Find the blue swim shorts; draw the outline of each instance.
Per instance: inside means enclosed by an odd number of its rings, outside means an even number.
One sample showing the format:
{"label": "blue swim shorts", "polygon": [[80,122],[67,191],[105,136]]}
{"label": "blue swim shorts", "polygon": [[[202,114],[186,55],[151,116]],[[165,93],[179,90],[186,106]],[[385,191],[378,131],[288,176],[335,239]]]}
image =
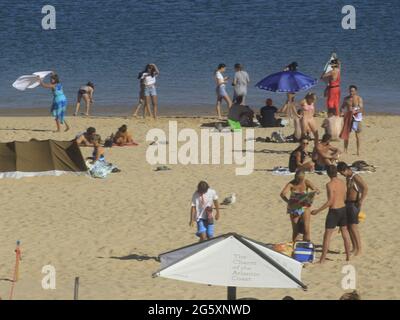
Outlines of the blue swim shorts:
{"label": "blue swim shorts", "polygon": [[212,238],[214,235],[214,224],[208,224],[207,220],[203,219],[199,219],[197,222],[197,231],[196,235],[199,236],[203,233],[207,233],[206,234],[208,238]]}

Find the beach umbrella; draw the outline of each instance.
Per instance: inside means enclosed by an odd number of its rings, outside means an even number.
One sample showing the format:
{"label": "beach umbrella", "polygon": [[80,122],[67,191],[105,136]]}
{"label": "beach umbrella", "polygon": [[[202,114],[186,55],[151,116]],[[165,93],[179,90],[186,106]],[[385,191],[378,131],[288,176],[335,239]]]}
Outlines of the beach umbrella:
{"label": "beach umbrella", "polygon": [[311,77],[296,71],[283,71],[276,73],[272,74],[259,81],[255,86],[260,89],[274,92],[295,93],[295,92],[307,90],[317,84],[317,79]]}
{"label": "beach umbrella", "polygon": [[228,299],[236,299],[236,287],[273,288],[301,288],[306,291],[307,286],[301,282],[302,263],[271,249],[266,245],[235,233],[228,233],[206,241],[197,243],[167,252],[159,255],[161,267],[153,276],[204,284],[228,287]]}

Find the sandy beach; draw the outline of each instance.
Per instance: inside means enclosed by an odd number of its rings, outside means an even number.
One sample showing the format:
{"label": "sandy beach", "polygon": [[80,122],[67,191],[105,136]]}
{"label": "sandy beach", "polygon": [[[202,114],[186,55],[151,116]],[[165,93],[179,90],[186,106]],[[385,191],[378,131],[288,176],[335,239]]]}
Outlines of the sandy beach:
{"label": "sandy beach", "polygon": [[[226,299],[226,288],[201,285],[151,277],[160,265],[155,259],[160,253],[196,242],[195,229],[188,226],[191,197],[198,182],[204,179],[217,191],[221,199],[235,191],[238,201],[233,206],[222,206],[221,217],[216,226],[216,234],[235,232],[265,243],[285,242],[290,240],[291,228],[285,204],[279,197],[280,190],[292,177],[274,176],[267,170],[279,165],[287,166],[289,154],[297,145],[255,142],[255,170],[251,175],[235,176],[236,165],[170,165],[171,171],[154,172],[156,166],[148,164],[145,154],[149,144],[145,139],[148,130],[155,127],[168,131],[169,120],[177,120],[179,128],[192,128],[199,132],[201,124],[214,122],[215,118],[161,118],[157,121],[116,117],[68,117],[71,128],[70,132],[54,133],[55,124],[51,117],[38,116],[34,117],[0,117],[0,142],[40,139],[70,140],[89,126],[94,126],[104,140],[122,124],[127,124],[139,146],[106,149],[106,158],[120,168],[122,172],[110,175],[107,179],[69,176],[24,178],[19,180],[1,179],[0,244],[0,298],[8,299],[15,258],[15,240],[21,240],[22,256],[19,280],[16,284],[14,299],[73,299],[74,277],[80,276],[80,299]],[[396,164],[400,150],[399,137],[400,116],[367,116],[364,123],[362,156],[356,157],[354,135],[350,141],[350,152],[341,158],[348,163],[361,159],[378,167],[376,172],[363,174],[370,191],[365,203],[366,221],[359,225],[364,246],[363,255],[351,261],[357,272],[357,288],[363,299],[400,299],[400,258],[397,247],[400,240],[398,229],[398,209],[394,201],[400,194],[399,188],[393,185],[400,179]],[[332,238],[330,260],[324,265],[315,264],[304,267],[301,280],[308,285],[309,290],[254,289],[238,288],[238,297],[254,297],[260,299],[280,299],[287,294],[297,299],[338,299],[344,292],[341,287],[342,267],[346,265],[342,240],[339,233]],[[42,290],[42,266],[52,264],[56,269],[56,290]],[[326,211],[312,218],[312,242],[321,246]],[[326,200],[324,184],[329,180],[325,175],[308,174],[308,178],[324,192],[316,198],[315,206],[321,205]],[[269,137],[274,128],[255,128],[255,137]],[[82,148],[83,156],[89,156],[92,148]],[[291,134],[291,128],[283,128],[284,134]],[[335,142],[341,149],[343,142]],[[316,118],[320,126],[322,118]]]}

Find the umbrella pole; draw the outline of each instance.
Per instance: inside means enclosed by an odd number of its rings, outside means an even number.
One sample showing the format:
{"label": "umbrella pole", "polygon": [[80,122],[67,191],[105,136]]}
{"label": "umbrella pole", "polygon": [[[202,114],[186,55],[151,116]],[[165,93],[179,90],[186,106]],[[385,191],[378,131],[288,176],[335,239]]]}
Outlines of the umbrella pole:
{"label": "umbrella pole", "polygon": [[237,288],[235,287],[227,287],[227,300],[236,300],[236,294]]}

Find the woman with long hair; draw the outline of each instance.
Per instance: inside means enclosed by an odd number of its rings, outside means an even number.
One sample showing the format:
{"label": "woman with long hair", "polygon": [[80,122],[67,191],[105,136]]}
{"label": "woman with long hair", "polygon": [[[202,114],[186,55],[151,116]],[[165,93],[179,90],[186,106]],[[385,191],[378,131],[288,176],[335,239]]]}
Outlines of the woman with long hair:
{"label": "woman with long hair", "polygon": [[[292,240],[294,243],[297,239],[299,234],[303,233],[303,241],[310,241],[311,236],[310,215],[310,208],[311,204],[307,204],[302,201],[307,195],[310,190],[318,194],[319,191],[309,180],[305,179],[305,171],[302,169],[298,169],[295,174],[295,178],[286,185],[281,192],[280,196],[287,204],[287,212],[290,216],[290,220],[292,225]],[[290,197],[287,199],[287,195],[290,190]]]}
{"label": "woman with long hair", "polygon": [[60,132],[60,125],[65,123],[65,131],[68,131],[70,128],[64,118],[65,116],[67,104],[67,100],[64,94],[62,85],[61,84],[58,75],[53,72],[50,78],[50,83],[44,83],[40,77],[38,77],[40,84],[43,88],[47,88],[52,90],[53,96],[53,100],[51,110],[52,115],[54,116],[57,128],[57,132]]}
{"label": "woman with long hair", "polygon": [[[146,116],[146,112],[155,119],[157,118],[158,105],[158,101],[156,87],[156,78],[159,74],[159,70],[155,64],[148,64],[145,68],[141,75],[140,80],[143,81],[144,88],[145,108],[144,117]],[[151,112],[150,107],[150,102],[152,103],[153,109],[153,113]]]}
{"label": "woman with long hair", "polygon": [[230,77],[226,77],[222,74],[224,73],[226,69],[226,65],[224,64],[219,64],[214,74],[214,78],[216,83],[216,96],[217,94],[216,109],[218,118],[220,119],[222,118],[221,109],[221,101],[224,100],[227,104],[229,109],[231,108],[232,104],[232,102],[226,90],[226,84],[229,78]]}
{"label": "woman with long hair", "polygon": [[330,62],[332,70],[323,74],[320,79],[327,81],[327,86],[325,90],[325,96],[327,100],[327,107],[328,111],[330,110],[334,111],[335,115],[339,116],[339,109],[341,92],[340,88],[341,76],[341,65],[339,59],[335,59]]}

